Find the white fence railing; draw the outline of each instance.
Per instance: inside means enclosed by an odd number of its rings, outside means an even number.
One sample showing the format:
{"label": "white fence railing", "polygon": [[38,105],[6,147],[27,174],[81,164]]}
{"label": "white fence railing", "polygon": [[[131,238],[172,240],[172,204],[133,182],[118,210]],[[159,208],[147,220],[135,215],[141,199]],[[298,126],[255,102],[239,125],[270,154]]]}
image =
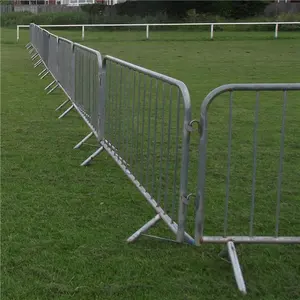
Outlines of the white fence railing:
{"label": "white fence railing", "polygon": [[[300,25],[300,21],[298,22],[240,22],[234,23],[236,22],[226,23],[163,23],[141,24],[81,24],[59,25],[40,25],[40,27],[47,28],[62,28],[75,27],[81,28],[81,32],[82,40],[84,40],[85,36],[85,28],[92,27],[146,27],[146,39],[150,39],[149,38],[150,27],[165,26],[205,26],[210,27],[210,39],[214,39],[214,28],[215,26],[250,25],[274,25],[274,37],[278,39],[279,25]],[[19,41],[20,35],[20,28],[29,28],[29,25],[17,25],[17,41]]]}

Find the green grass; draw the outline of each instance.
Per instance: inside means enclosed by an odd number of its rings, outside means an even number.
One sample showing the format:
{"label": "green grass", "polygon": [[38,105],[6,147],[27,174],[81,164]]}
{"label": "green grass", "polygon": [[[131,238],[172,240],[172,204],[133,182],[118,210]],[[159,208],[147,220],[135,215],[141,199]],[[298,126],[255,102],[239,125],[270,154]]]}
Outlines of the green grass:
{"label": "green grass", "polygon": [[[240,299],[233,277],[231,266],[217,256],[220,246],[205,245],[199,248],[142,238],[137,243],[129,245],[125,242],[127,237],[153,216],[154,212],[109,156],[103,153],[89,167],[81,168],[78,164],[94,151],[93,147],[85,146],[78,150],[71,149],[89,131],[74,111],[60,121],[55,109],[65,98],[59,90],[47,97],[43,89],[51,79],[39,80],[37,74],[40,70],[34,69],[24,46],[28,42],[26,31],[21,31],[21,41],[15,44],[15,30],[2,30],[1,45],[2,147],[2,254],[2,299]],[[85,44],[99,50],[104,54],[110,54],[179,79],[186,83],[191,93],[193,117],[199,119],[201,102],[210,90],[224,83],[263,82],[299,82],[300,67],[299,58],[300,34],[296,32],[282,33],[279,40],[273,40],[269,33],[216,33],[216,41],[207,41],[207,33],[152,32],[150,41],[143,41],[143,32],[87,32]],[[300,299],[300,246],[279,246],[245,245],[238,248],[248,290],[247,299]],[[263,93],[260,105],[256,232],[271,233],[275,226],[268,219],[274,215],[278,161],[282,99],[280,93]],[[246,232],[251,192],[253,116],[256,95],[237,94],[234,99],[234,129],[232,191],[230,202],[234,218],[230,219],[230,231]],[[209,196],[208,210],[212,213],[207,220],[209,233],[221,233],[227,146],[228,97],[223,96],[211,106],[209,125],[214,127],[209,145],[207,192]],[[287,113],[286,154],[284,169],[283,198],[281,228],[282,234],[299,235],[299,184],[300,180],[299,129],[298,123],[300,112],[299,93],[289,93]],[[191,145],[191,166],[189,191],[195,192],[196,186],[198,135],[193,133]],[[149,233],[171,236],[162,222]],[[62,35],[80,42],[80,33],[75,31],[57,31]],[[192,216],[192,203],[188,214]]]}

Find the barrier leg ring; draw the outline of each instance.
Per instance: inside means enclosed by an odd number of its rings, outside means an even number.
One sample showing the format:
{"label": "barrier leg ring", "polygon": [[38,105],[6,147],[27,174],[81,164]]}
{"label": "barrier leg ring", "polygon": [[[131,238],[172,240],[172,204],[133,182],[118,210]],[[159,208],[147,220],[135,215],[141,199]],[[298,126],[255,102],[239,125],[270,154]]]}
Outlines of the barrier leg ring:
{"label": "barrier leg ring", "polygon": [[136,241],[141,235],[147,231],[158,222],[161,218],[159,214],[156,215],[156,216],[149,221],[139,229],[132,235],[127,239],[127,242],[130,243]]}
{"label": "barrier leg ring", "polygon": [[239,261],[238,258],[234,243],[231,241],[230,240],[227,244],[228,253],[233,269],[236,282],[239,290],[244,294],[246,294],[247,293],[245,284]]}
{"label": "barrier leg ring", "polygon": [[90,156],[82,163],[81,162],[81,166],[84,166],[90,163],[92,159],[93,159],[99,154],[103,151],[104,147],[102,146],[99,148]]}
{"label": "barrier leg ring", "polygon": [[90,132],[89,134],[82,139],[79,143],[75,145],[73,149],[77,149],[82,146],[82,144],[88,140],[93,134],[93,132]]}
{"label": "barrier leg ring", "polygon": [[65,101],[56,108],[55,111],[58,111],[60,109],[71,100],[68,99]]}
{"label": "barrier leg ring", "polygon": [[67,114],[73,109],[74,105],[72,104],[69,108],[62,113],[58,118],[59,119],[63,118],[66,114]]}

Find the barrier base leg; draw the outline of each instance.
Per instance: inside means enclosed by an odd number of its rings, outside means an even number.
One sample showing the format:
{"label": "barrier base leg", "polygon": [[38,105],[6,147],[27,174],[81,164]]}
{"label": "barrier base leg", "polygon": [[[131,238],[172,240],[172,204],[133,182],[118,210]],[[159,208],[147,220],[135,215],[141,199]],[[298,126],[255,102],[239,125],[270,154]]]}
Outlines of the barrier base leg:
{"label": "barrier base leg", "polygon": [[234,243],[231,241],[230,240],[227,244],[227,248],[229,257],[231,262],[234,273],[235,278],[239,291],[245,294],[247,293],[245,284],[238,257]]}
{"label": "barrier base leg", "polygon": [[48,75],[49,73],[48,69],[47,72],[39,79],[42,79]]}
{"label": "barrier base leg", "polygon": [[48,95],[54,91],[58,86],[58,84],[57,84],[46,94]]}
{"label": "barrier base leg", "polygon": [[82,146],[82,144],[88,140],[93,134],[93,132],[90,132],[89,134],[82,139],[79,143],[75,145],[73,149],[77,149]]}
{"label": "barrier base leg", "polygon": [[43,75],[46,70],[47,72],[47,68],[45,68],[38,74],[38,78],[39,77]]}
{"label": "barrier base leg", "polygon": [[135,241],[144,233],[157,223],[161,218],[159,214],[156,215],[156,216],[149,221],[139,229],[132,235],[127,239],[127,242],[130,243]]}
{"label": "barrier base leg", "polygon": [[29,48],[33,47],[32,46],[31,43],[27,43],[29,44],[26,44],[25,48],[29,50]]}
{"label": "barrier base leg", "polygon": [[46,86],[44,90],[47,90],[52,84],[56,82],[55,80],[53,81],[47,86]]}
{"label": "barrier base leg", "polygon": [[38,62],[35,63],[34,68],[38,67],[42,62],[42,59],[39,59]]}
{"label": "barrier base leg", "polygon": [[103,151],[104,147],[102,146],[99,148],[91,155],[83,162],[82,162],[80,166],[85,166],[91,162],[92,160],[93,159],[99,154]]}
{"label": "barrier base leg", "polygon": [[74,105],[72,104],[69,108],[62,113],[58,118],[59,119],[63,118],[66,114],[67,114],[73,109]]}
{"label": "barrier base leg", "polygon": [[35,58],[38,57],[38,53],[35,53],[35,54],[31,56],[31,60],[34,61]]}
{"label": "barrier base leg", "polygon": [[58,111],[60,109],[71,100],[69,99],[68,99],[65,101],[56,108],[55,111]]}
{"label": "barrier base leg", "polygon": [[31,54],[36,50],[32,47],[33,48],[29,49],[29,54]]}

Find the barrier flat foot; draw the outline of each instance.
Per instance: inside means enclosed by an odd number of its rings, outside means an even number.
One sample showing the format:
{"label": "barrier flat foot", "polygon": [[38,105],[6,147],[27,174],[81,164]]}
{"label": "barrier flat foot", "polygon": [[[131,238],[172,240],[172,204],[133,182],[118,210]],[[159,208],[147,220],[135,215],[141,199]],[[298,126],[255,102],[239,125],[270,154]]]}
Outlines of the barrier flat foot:
{"label": "barrier flat foot", "polygon": [[126,242],[131,243],[137,240],[141,235],[147,231],[158,222],[161,218],[159,214],[157,214],[157,215],[145,224],[132,235],[126,240],[128,241]]}
{"label": "barrier flat foot", "polygon": [[42,79],[46,77],[49,73],[49,71],[48,71],[39,79]]}
{"label": "barrier flat foot", "polygon": [[58,84],[56,84],[51,90],[47,92],[47,96],[48,95],[54,91],[58,86]]}
{"label": "barrier flat foot", "polygon": [[60,109],[71,100],[69,99],[68,99],[65,101],[56,108],[55,111],[58,111]]}
{"label": "barrier flat foot", "polygon": [[77,149],[81,147],[85,141],[86,142],[93,134],[93,132],[90,132],[89,134],[82,139],[79,143],[75,145],[73,149]]}
{"label": "barrier flat foot", "polygon": [[38,67],[42,62],[42,59],[39,60],[39,61],[35,63],[34,68]]}
{"label": "barrier flat foot", "polygon": [[42,76],[47,69],[45,67],[38,75],[38,77]]}
{"label": "barrier flat foot", "polygon": [[81,164],[80,166],[85,166],[89,164],[92,160],[93,159],[99,154],[103,151],[104,147],[102,146],[99,148],[90,156],[82,163]]}
{"label": "barrier flat foot", "polygon": [[66,115],[73,109],[74,105],[73,104],[59,116],[58,119],[60,119],[64,117]]}
{"label": "barrier flat foot", "polygon": [[38,57],[38,53],[36,53],[32,56],[31,57],[32,62],[34,60],[35,60],[36,57]]}
{"label": "barrier flat foot", "polygon": [[47,84],[49,85],[45,87],[44,90],[46,90],[50,87],[51,87],[52,84],[56,82],[55,80],[53,81],[49,84]]}
{"label": "barrier flat foot", "polygon": [[247,294],[246,287],[243,276],[238,258],[238,257],[234,243],[231,241],[230,240],[227,244],[227,248],[229,257],[231,262],[234,273],[235,278],[239,291],[243,294]]}

